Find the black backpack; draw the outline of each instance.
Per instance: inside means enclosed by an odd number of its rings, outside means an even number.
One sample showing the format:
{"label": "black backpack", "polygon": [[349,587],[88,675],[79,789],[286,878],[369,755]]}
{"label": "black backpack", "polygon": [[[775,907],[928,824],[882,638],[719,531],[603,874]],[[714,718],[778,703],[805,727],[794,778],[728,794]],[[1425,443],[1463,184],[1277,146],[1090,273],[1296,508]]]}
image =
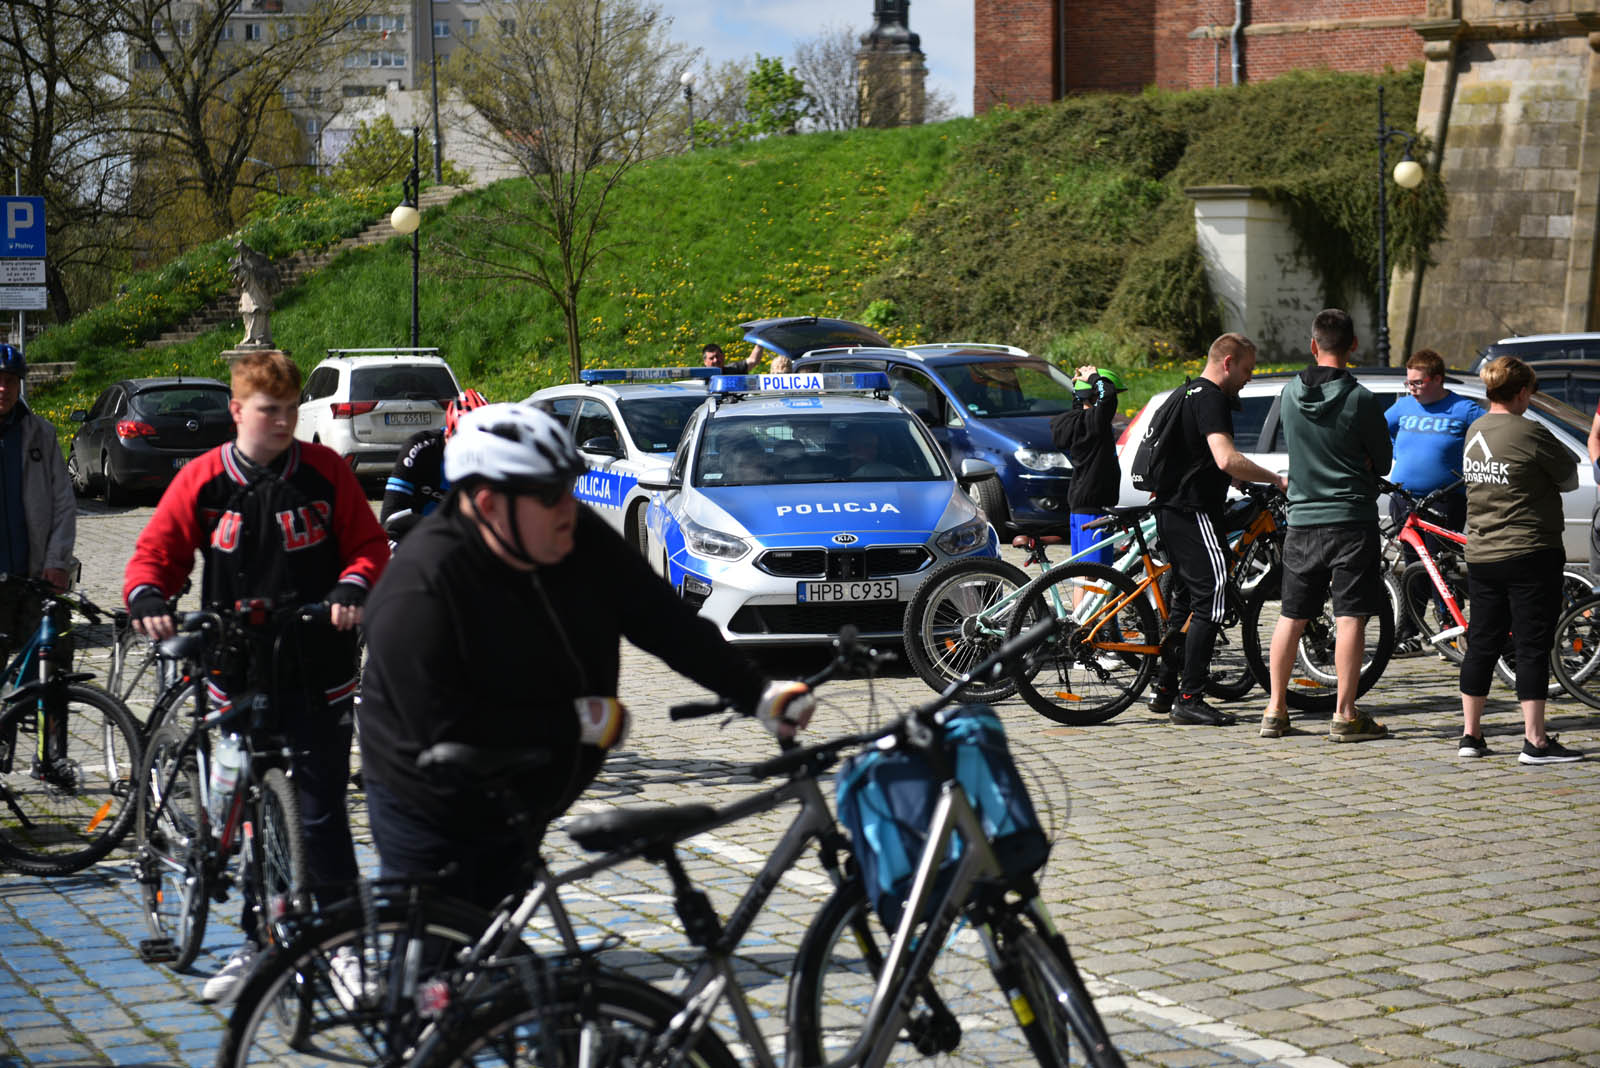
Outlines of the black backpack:
{"label": "black backpack", "polygon": [[1142,492],[1155,492],[1162,479],[1164,468],[1170,461],[1172,453],[1172,442],[1180,432],[1182,403],[1192,379],[1186,379],[1182,386],[1173,392],[1153,416],[1137,446],[1130,469],[1131,486]]}

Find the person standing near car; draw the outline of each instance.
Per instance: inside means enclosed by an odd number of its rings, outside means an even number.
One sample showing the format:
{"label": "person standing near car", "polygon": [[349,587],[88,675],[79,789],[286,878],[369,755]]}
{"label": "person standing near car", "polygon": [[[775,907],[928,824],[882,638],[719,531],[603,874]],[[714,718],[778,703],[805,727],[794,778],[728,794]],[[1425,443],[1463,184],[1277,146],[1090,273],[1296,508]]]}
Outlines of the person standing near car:
{"label": "person standing near car", "polygon": [[1377,521],[1378,477],[1390,469],[1393,453],[1382,403],[1351,376],[1347,364],[1358,348],[1352,318],[1342,309],[1325,309],[1313,321],[1310,346],[1315,363],[1286,384],[1281,397],[1279,421],[1289,458],[1288,527],[1284,540],[1281,614],[1273,634],[1270,658],[1271,688],[1260,731],[1262,737],[1279,737],[1290,732],[1286,691],[1301,635],[1330,595],[1336,622],[1335,653],[1337,704],[1329,735],[1334,742],[1359,742],[1384,737],[1386,727],[1354,708],[1365,644],[1365,620],[1382,610],[1381,550]]}
{"label": "person standing near car", "polygon": [[[61,592],[69,586],[76,530],[76,503],[54,426],[31,410],[21,396],[28,368],[23,352],[10,344],[0,344],[0,525],[0,574],[38,577]],[[9,660],[11,649],[26,641],[40,620],[39,598],[15,582],[0,585],[0,664]]]}
{"label": "person standing near car", "polygon": [[[232,369],[230,409],[238,436],[187,463],[169,486],[136,543],[124,575],[124,593],[134,628],[154,641],[172,636],[177,628],[168,599],[179,593],[199,552],[204,560],[201,602],[207,608],[231,608],[241,599],[328,603],[335,633],[299,643],[299,671],[277,689],[283,728],[295,753],[292,775],[298,797],[310,882],[329,887],[345,886],[358,876],[345,799],[349,777],[357,662],[354,629],[362,622],[365,599],[390,558],[386,539],[351,468],[331,448],[294,439],[301,385],[298,367],[280,350],[257,350],[237,358]],[[203,1001],[231,1001],[263,945],[256,912],[267,903],[252,901],[247,880],[241,925],[246,941],[203,986]],[[226,715],[244,679],[226,676],[206,683],[213,710]]]}
{"label": "person standing near car", "polygon": [[751,357],[747,360],[727,361],[720,344],[714,342],[705,344],[703,350],[703,366],[714,368],[727,375],[742,375],[754,373],[754,369],[759,363],[762,350],[759,346],[753,348]]}
{"label": "person standing near car", "polygon": [[[1395,400],[1385,414],[1395,462],[1388,478],[1420,499],[1461,479],[1462,454],[1468,426],[1486,411],[1474,400],[1458,395],[1444,387],[1445,367],[1442,357],[1430,348],[1415,351],[1405,363],[1407,395]],[[1443,525],[1457,531],[1465,528],[1467,496],[1464,489],[1437,499],[1430,507],[1443,517]],[[1397,621],[1397,653],[1414,652],[1421,644],[1410,616]],[[1391,495],[1387,508],[1397,530],[1412,510],[1411,505],[1399,495]],[[1407,564],[1419,559],[1411,546],[1401,543]],[[1431,552],[1441,548],[1435,535],[1426,535]]]}
{"label": "person standing near car", "polygon": [[1481,722],[1495,664],[1509,644],[1516,652],[1516,692],[1524,718],[1524,740],[1518,763],[1536,765],[1579,761],[1584,755],[1561,745],[1545,728],[1550,654],[1562,601],[1562,574],[1564,566],[1562,493],[1578,487],[1576,462],[1545,426],[1524,416],[1538,382],[1532,368],[1515,357],[1502,355],[1481,369],[1490,411],[1468,427],[1463,472],[1468,486],[1466,557],[1470,611],[1467,646],[1459,675],[1465,729],[1457,753],[1470,759],[1488,755]]}
{"label": "person standing near car", "polygon": [[[1078,368],[1073,382],[1074,406],[1051,419],[1052,444],[1067,454],[1073,472],[1068,494],[1071,551],[1074,557],[1097,546],[1105,537],[1104,531],[1084,529],[1084,525],[1103,516],[1103,509],[1115,506],[1119,498],[1121,474],[1116,451],[1116,434],[1113,427],[1117,396],[1126,388],[1115,370],[1085,365]],[[1080,558],[1085,562],[1110,564],[1108,551],[1100,548]]]}
{"label": "person standing near car", "polygon": [[1232,480],[1267,483],[1283,488],[1286,481],[1247,458],[1234,446],[1232,414],[1240,391],[1253,375],[1256,359],[1256,344],[1239,333],[1226,333],[1212,343],[1202,375],[1184,387],[1176,439],[1169,445],[1184,461],[1163,464],[1155,493],[1157,532],[1174,566],[1169,621],[1187,628],[1183,641],[1181,672],[1164,660],[1150,707],[1176,724],[1229,726],[1237,717],[1209,706],[1202,697],[1220,624],[1226,612],[1227,542],[1222,529],[1227,490]]}

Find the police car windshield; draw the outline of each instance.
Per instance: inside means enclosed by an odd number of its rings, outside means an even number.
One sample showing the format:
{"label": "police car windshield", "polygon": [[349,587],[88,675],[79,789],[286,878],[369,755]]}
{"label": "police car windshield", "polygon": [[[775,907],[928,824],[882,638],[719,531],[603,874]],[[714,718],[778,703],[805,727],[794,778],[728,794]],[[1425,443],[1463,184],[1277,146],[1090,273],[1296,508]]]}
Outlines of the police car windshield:
{"label": "police car windshield", "polygon": [[706,488],[828,482],[886,482],[939,480],[948,477],[939,459],[910,417],[901,412],[830,414],[802,414],[788,410],[781,415],[712,419],[700,440],[693,484]]}
{"label": "police car windshield", "polygon": [[966,413],[977,418],[1053,415],[1069,410],[1073,402],[1072,382],[1068,376],[1043,361],[1008,362],[986,361],[935,365],[933,369],[957,397]]}
{"label": "police car windshield", "polygon": [[641,451],[656,453],[670,453],[676,448],[688,419],[705,401],[704,394],[664,392],[656,395],[619,400],[618,407],[632,439]]}

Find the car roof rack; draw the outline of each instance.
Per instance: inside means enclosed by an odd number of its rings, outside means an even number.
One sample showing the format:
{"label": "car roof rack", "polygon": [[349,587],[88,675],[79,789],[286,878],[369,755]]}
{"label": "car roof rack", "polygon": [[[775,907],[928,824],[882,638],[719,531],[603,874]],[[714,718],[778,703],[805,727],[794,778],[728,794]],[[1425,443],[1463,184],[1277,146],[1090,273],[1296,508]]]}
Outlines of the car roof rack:
{"label": "car roof rack", "polygon": [[439,357],[439,349],[435,347],[382,347],[380,348],[330,348],[325,351],[329,357],[357,356],[392,356],[397,357],[412,356]]}
{"label": "car roof rack", "polygon": [[713,367],[688,367],[607,368],[581,370],[579,380],[585,385],[640,382],[652,382],[699,380],[708,380],[720,374],[720,369]]}
{"label": "car roof rack", "polygon": [[835,346],[808,350],[799,359],[809,359],[821,356],[868,355],[877,354],[903,356],[918,358],[918,353],[906,348],[879,346]]}
{"label": "car roof rack", "polygon": [[963,351],[1036,358],[1030,353],[1019,347],[1001,343],[957,342],[940,342],[911,345],[906,347],[906,351],[915,354],[938,354]]}

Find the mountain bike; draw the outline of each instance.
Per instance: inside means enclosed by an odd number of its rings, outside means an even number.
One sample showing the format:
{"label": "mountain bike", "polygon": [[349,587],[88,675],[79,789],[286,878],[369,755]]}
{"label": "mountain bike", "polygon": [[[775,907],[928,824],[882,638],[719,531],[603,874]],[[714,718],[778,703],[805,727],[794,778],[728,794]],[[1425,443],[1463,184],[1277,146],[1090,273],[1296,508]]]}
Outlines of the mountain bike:
{"label": "mountain bike", "polygon": [[41,602],[40,622],[0,677],[7,690],[0,718],[0,864],[28,874],[55,875],[79,871],[103,858],[126,837],[133,817],[131,782],[141,755],[140,731],[124,705],[111,694],[88,682],[92,674],[72,672],[62,659],[64,631],[74,610],[96,624],[105,614],[80,594],[61,594],[39,579],[0,575],[0,581],[21,585]]}
{"label": "mountain bike", "polygon": [[[1380,489],[1408,501],[1412,510],[1393,535],[1394,540],[1411,547],[1419,558],[1402,569],[1398,585],[1401,601],[1417,629],[1425,648],[1458,665],[1465,657],[1468,635],[1466,608],[1468,587],[1465,560],[1466,534],[1441,525],[1443,518],[1432,506],[1440,497],[1459,491],[1464,484],[1459,480],[1419,499],[1397,484],[1379,479]],[[1569,614],[1574,607],[1594,595],[1593,582],[1588,573],[1568,565],[1562,572],[1562,615]],[[1515,654],[1508,650],[1495,664],[1495,675],[1508,686],[1515,687]],[[1556,696],[1565,685],[1561,674],[1584,676],[1580,666],[1574,673],[1573,662],[1554,672],[1548,695]],[[1553,670],[1561,654],[1553,650]],[[1564,648],[1558,631],[1556,650]]]}
{"label": "mountain bike", "polygon": [[[1170,563],[1156,559],[1151,542],[1154,531],[1153,504],[1114,509],[1086,526],[1113,532],[1113,539],[1131,538],[1132,546],[1115,567],[1071,562],[1052,569],[1022,590],[1007,622],[1007,637],[1013,637],[1046,615],[1061,621],[1061,632],[1044,644],[1036,655],[1012,662],[1010,670],[1018,692],[1032,708],[1056,722],[1082,727],[1108,721],[1138,699],[1155,675],[1158,656],[1178,660],[1188,622],[1170,619]],[[1222,621],[1206,693],[1221,699],[1239,699],[1249,691],[1257,680],[1247,659],[1244,630],[1249,602],[1263,594],[1280,552],[1267,546],[1281,538],[1281,504],[1271,490],[1246,484],[1243,501],[1227,525],[1238,528],[1232,540],[1226,614]],[[1242,594],[1238,582],[1247,574],[1253,583],[1250,595]]]}
{"label": "mountain bike", "polygon": [[[877,1065],[963,1051],[980,1063],[993,1054],[991,1032],[1015,1027],[1040,1065],[1065,1066],[1076,1055],[1101,1068],[1123,1065],[1066,946],[1039,898],[1031,870],[1008,846],[1014,835],[994,833],[994,808],[969,791],[970,777],[958,769],[968,757],[954,742],[968,710],[946,711],[962,687],[958,679],[935,699],[882,727],[796,750],[750,769],[757,778],[781,774],[810,778],[851,750],[903,754],[926,770],[930,822],[907,839],[916,846],[891,938],[880,935],[884,903],[863,875],[842,881],[811,923],[800,945],[788,996],[787,1065]],[[413,1064],[550,1064],[552,1051],[581,1050],[575,1038],[610,1024],[586,1019],[565,1002],[552,1006],[521,984],[507,983],[488,1005],[420,1050]],[[711,1034],[712,1013],[725,1002],[732,1007],[741,1040],[763,1068],[777,1064],[739,987],[726,970],[701,965],[682,996],[686,1007],[653,1036],[602,1048],[619,1054],[605,1063],[668,1065],[708,1061],[702,1043]],[[666,868],[686,932],[716,962],[728,940],[664,834],[642,855]],[[574,839],[589,848],[610,848],[632,836],[650,839],[652,828],[621,813],[610,828],[574,826]],[[1002,645],[977,668],[984,671],[1028,651],[1056,630],[1050,618]],[[985,976],[978,981],[975,968],[953,977],[939,967],[950,958],[973,962],[954,947],[957,928],[982,946]],[[888,847],[887,840],[853,842],[858,864]],[[695,805],[655,815],[669,827],[676,811],[691,819]],[[1002,1004],[1010,1009],[1006,1026],[998,1023]]]}
{"label": "mountain bike", "polygon": [[[306,862],[297,793],[291,780],[295,755],[282,730],[277,683],[283,677],[279,651],[288,628],[328,620],[326,604],[280,606],[250,599],[226,611],[189,612],[179,619],[179,635],[162,643],[162,653],[191,667],[168,691],[151,717],[153,729],[140,769],[136,824],[138,851],[134,867],[150,935],[137,947],[142,960],[182,971],[190,966],[201,948],[211,901],[225,901],[230,888],[250,886],[260,940],[270,944],[279,938],[278,920],[299,905],[306,888]],[[265,687],[234,693],[230,703],[213,709],[201,681],[214,675],[238,677],[253,663],[264,670]],[[218,797],[214,762],[235,731],[242,751],[237,782]],[[211,738],[216,730],[230,733],[222,744]]]}

